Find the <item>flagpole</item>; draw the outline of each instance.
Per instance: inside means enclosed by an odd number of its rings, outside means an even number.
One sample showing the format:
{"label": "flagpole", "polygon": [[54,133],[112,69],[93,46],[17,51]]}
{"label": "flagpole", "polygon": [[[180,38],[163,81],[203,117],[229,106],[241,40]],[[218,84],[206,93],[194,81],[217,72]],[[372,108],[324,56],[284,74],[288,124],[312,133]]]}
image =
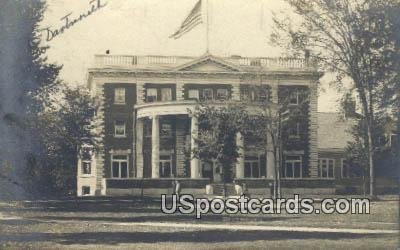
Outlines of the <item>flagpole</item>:
{"label": "flagpole", "polygon": [[209,54],[209,0],[205,0],[206,2],[206,54]]}

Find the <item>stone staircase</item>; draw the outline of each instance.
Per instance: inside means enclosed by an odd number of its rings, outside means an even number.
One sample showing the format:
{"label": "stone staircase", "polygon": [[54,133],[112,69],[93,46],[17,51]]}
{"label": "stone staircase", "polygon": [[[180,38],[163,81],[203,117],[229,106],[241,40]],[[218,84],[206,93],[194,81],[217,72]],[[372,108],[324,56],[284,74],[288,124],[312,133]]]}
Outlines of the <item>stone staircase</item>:
{"label": "stone staircase", "polygon": [[[213,195],[218,196],[224,196],[224,184],[222,183],[214,183],[213,185],[212,183],[213,189]],[[227,183],[226,185],[225,183],[225,189],[226,187],[225,193],[226,191],[225,196],[237,196],[234,184]]]}

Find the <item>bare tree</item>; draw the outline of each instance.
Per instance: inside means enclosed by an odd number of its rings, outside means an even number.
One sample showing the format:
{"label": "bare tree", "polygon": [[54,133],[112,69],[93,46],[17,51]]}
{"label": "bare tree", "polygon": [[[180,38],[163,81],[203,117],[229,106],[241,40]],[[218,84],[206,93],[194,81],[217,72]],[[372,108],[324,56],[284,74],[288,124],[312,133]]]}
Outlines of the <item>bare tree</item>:
{"label": "bare tree", "polygon": [[[290,143],[285,137],[287,130],[295,127],[295,117],[299,115],[307,115],[308,95],[308,91],[304,90],[297,90],[296,94],[300,96],[298,105],[292,106],[290,105],[290,101],[294,93],[287,89],[277,90],[276,100],[272,101],[269,87],[264,85],[254,85],[249,87],[249,92],[254,93],[253,96],[244,97],[242,100],[250,109],[248,117],[248,124],[246,127],[248,134],[254,135],[254,138],[258,138],[258,144],[264,148],[266,154],[270,151],[272,151],[274,166],[274,171],[273,194],[274,198],[280,198],[282,194],[281,189],[281,183],[283,159],[283,151],[284,145]],[[254,108],[253,112],[251,112],[252,107]]]}

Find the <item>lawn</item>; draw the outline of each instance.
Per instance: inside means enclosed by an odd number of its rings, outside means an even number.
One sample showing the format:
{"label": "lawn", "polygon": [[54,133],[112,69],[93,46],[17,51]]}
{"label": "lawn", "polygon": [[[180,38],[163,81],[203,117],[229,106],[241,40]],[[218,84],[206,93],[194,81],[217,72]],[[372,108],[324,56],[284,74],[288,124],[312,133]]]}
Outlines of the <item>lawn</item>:
{"label": "lawn", "polygon": [[0,248],[11,249],[93,249],[97,248],[110,249],[190,249],[237,249],[246,248],[257,249],[292,248],[329,249],[396,249],[398,245],[397,234],[368,234],[297,232],[221,230],[210,230],[187,228],[145,226],[129,225],[129,223],[144,222],[226,224],[239,225],[255,225],[305,227],[344,228],[385,229],[398,229],[398,201],[381,201],[372,203],[370,215],[290,215],[286,214],[274,215],[206,215],[200,220],[195,220],[193,215],[165,215],[160,212],[160,202],[156,200],[131,199],[127,200],[110,200],[103,199],[97,200],[25,202],[0,202],[0,212],[4,218],[0,220]]}

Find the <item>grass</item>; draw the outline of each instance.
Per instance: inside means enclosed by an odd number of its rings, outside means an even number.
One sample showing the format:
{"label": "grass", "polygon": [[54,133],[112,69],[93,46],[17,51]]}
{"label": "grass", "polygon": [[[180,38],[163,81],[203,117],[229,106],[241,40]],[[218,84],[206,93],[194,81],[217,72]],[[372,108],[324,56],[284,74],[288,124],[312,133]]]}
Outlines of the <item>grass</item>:
{"label": "grass", "polygon": [[235,224],[290,226],[307,226],[339,228],[398,229],[398,201],[381,201],[372,203],[370,215],[290,215],[286,214],[274,215],[205,215],[202,220],[195,220],[193,215],[165,215],[160,212],[160,201],[145,201],[137,199],[130,200],[64,201],[55,201],[12,203],[0,203],[0,213],[4,216],[15,218],[0,220],[0,248],[13,249],[130,249],[239,249],[247,248],[256,249],[296,249],[300,248],[321,249],[396,249],[398,245],[398,235],[361,235],[338,233],[311,233],[264,231],[236,231],[220,230],[182,229],[171,227],[118,226],[118,222],[170,222],[224,224]]}

